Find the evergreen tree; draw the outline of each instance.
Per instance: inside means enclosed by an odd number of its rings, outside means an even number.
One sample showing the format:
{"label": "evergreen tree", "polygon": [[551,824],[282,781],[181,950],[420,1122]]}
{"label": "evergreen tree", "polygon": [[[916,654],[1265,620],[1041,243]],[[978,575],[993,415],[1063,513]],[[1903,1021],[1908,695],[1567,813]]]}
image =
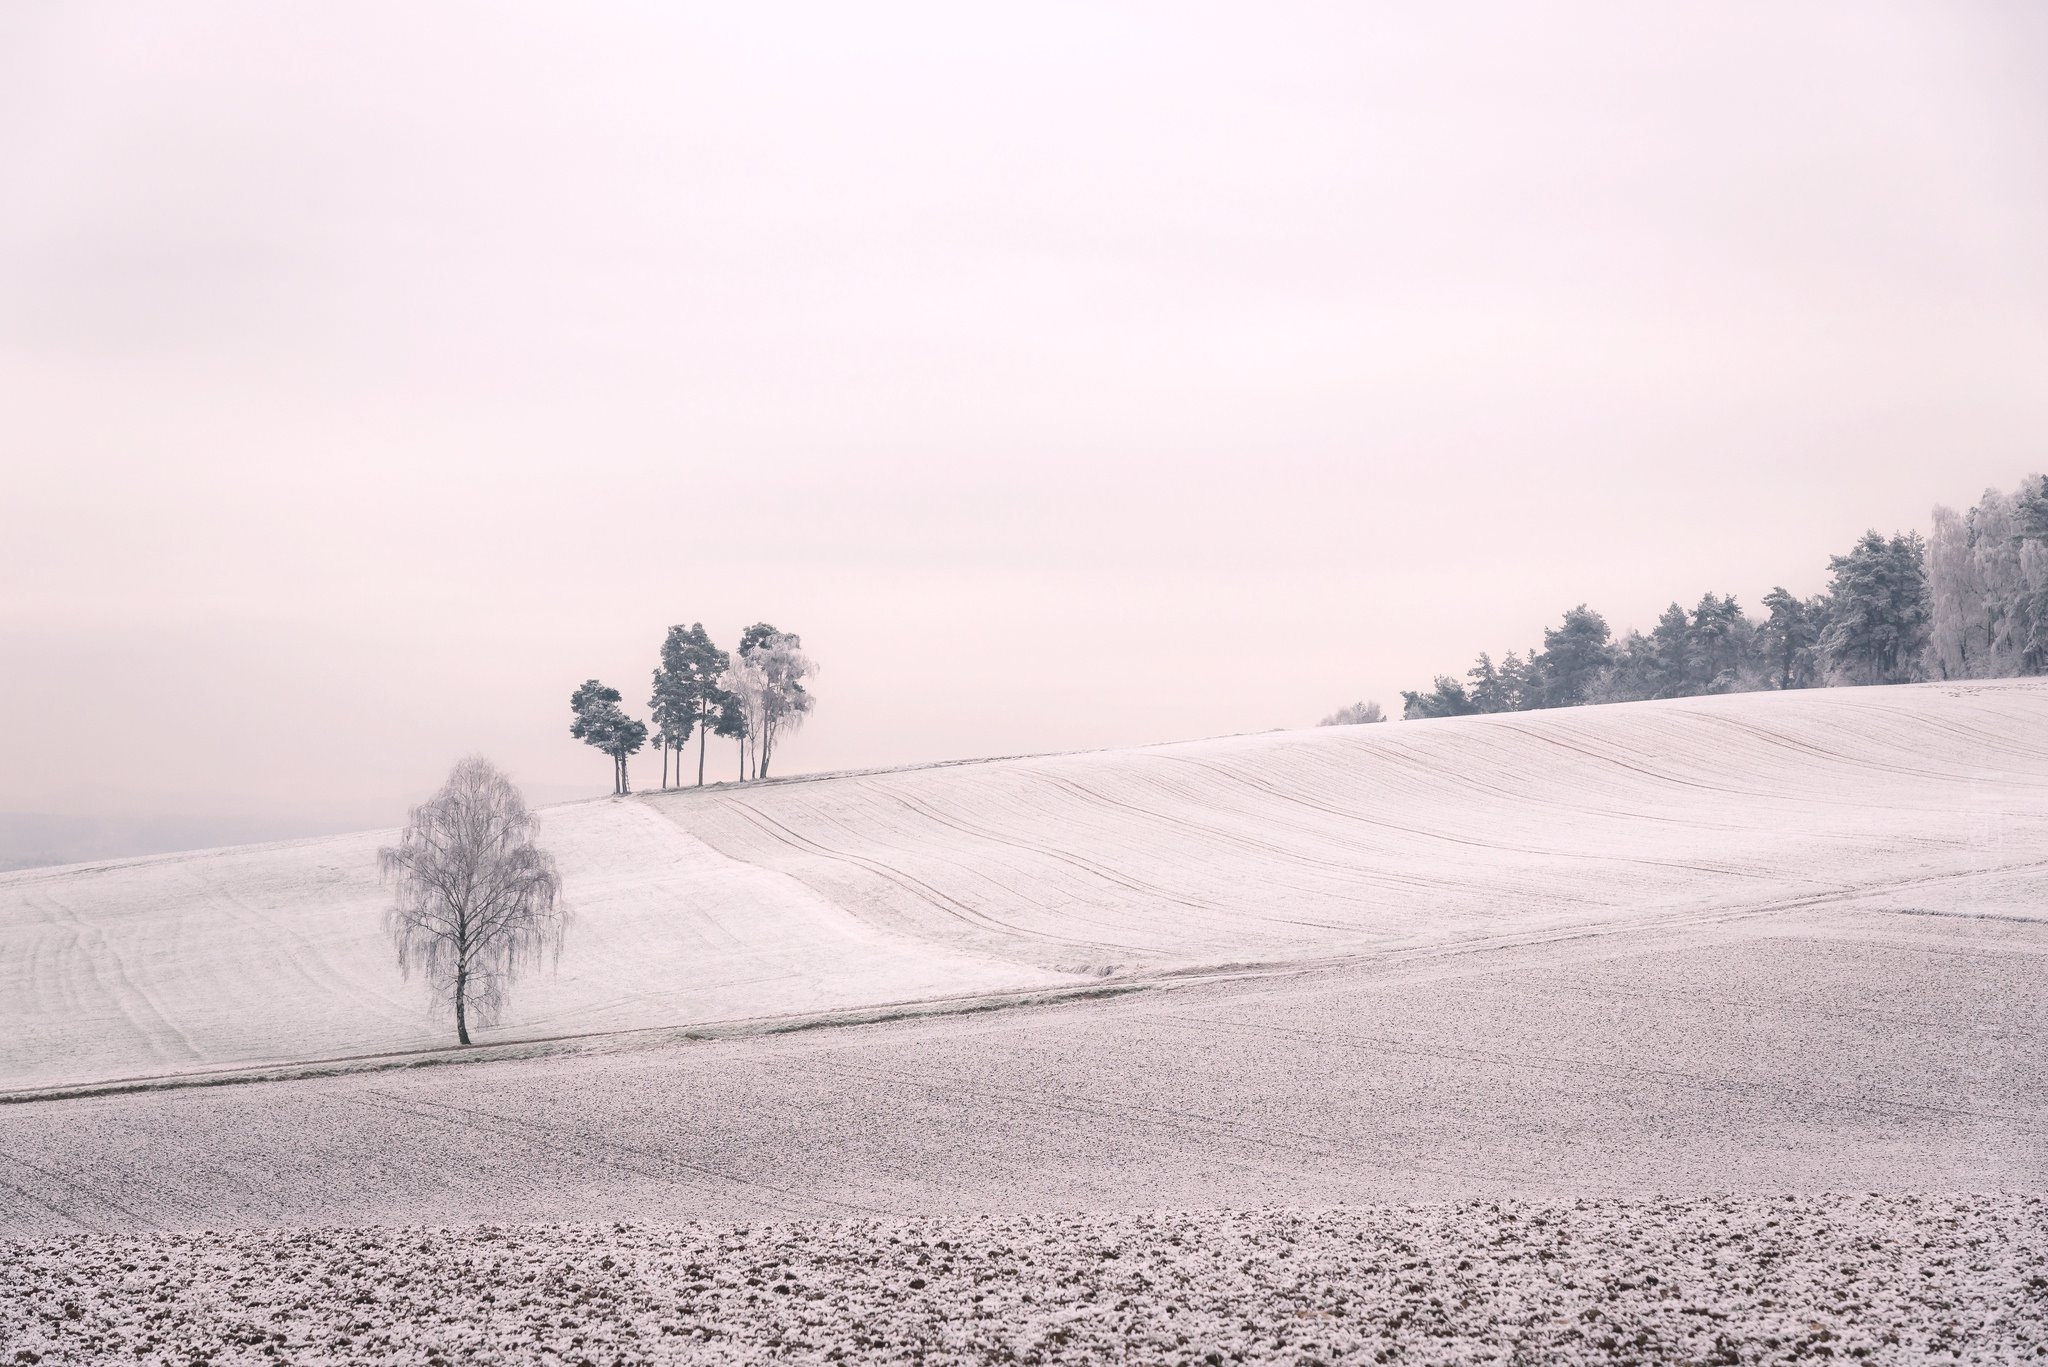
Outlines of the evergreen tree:
{"label": "evergreen tree", "polygon": [[1777,688],[1810,687],[1816,678],[1815,651],[1826,612],[1823,599],[1802,600],[1779,585],[1764,597],[1762,604],[1770,615],[1758,630],[1758,649],[1767,667],[1777,678]]}
{"label": "evergreen tree", "polygon": [[748,656],[777,637],[787,635],[800,647],[801,641],[792,634],[779,632],[773,625],[765,622],[758,622],[744,629],[737,648],[737,654],[742,657]]}
{"label": "evergreen tree", "polygon": [[1649,657],[1645,680],[1649,690],[1640,696],[1651,698],[1669,698],[1686,696],[1696,691],[1693,684],[1696,671],[1692,659],[1692,637],[1691,620],[1685,610],[1675,600],[1663,611],[1648,638]]}
{"label": "evergreen tree", "polygon": [[1433,690],[1427,694],[1403,690],[1404,720],[1429,719],[1474,714],[1478,711],[1462,682],[1440,675],[1435,679]]}
{"label": "evergreen tree", "polygon": [[1532,689],[1531,671],[1528,664],[1518,652],[1510,651],[1503,659],[1500,668],[1500,683],[1507,711],[1520,711],[1529,706]]}
{"label": "evergreen tree", "polygon": [[1609,626],[1603,616],[1582,604],[1566,612],[1559,628],[1545,630],[1543,649],[1532,663],[1537,682],[1538,705],[1545,708],[1578,705],[1590,699],[1612,661]]}
{"label": "evergreen tree", "polygon": [[614,763],[615,794],[630,793],[627,758],[644,747],[647,736],[647,725],[626,715],[620,707],[621,693],[592,678],[576,689],[570,701],[573,717],[570,735],[611,756]]}
{"label": "evergreen tree", "polygon": [[1818,645],[1826,667],[1852,680],[1871,684],[1910,681],[1919,667],[1930,634],[1924,544],[1917,533],[1885,537],[1873,530],[1865,534],[1848,554],[1831,557],[1830,619]]}
{"label": "evergreen tree", "polygon": [[1730,692],[1740,688],[1744,662],[1750,646],[1753,628],[1734,597],[1705,594],[1691,614],[1687,635],[1688,692],[1696,694]]}
{"label": "evergreen tree", "polygon": [[1481,713],[1497,713],[1512,710],[1509,680],[1504,673],[1496,667],[1488,653],[1482,652],[1467,677],[1470,682],[1469,699],[1475,711]]}
{"label": "evergreen tree", "polygon": [[716,647],[700,622],[687,627],[671,626],[661,648],[660,662],[654,673],[654,692],[649,708],[677,749],[677,784],[681,784],[680,751],[694,733],[700,741],[698,785],[703,786],[705,738],[708,733],[732,735],[724,718],[736,705],[720,682],[730,662],[726,652]]}
{"label": "evergreen tree", "polygon": [[1661,672],[1654,642],[1639,631],[1631,628],[1613,648],[1611,665],[1599,700],[1607,702],[1637,701],[1660,696]]}

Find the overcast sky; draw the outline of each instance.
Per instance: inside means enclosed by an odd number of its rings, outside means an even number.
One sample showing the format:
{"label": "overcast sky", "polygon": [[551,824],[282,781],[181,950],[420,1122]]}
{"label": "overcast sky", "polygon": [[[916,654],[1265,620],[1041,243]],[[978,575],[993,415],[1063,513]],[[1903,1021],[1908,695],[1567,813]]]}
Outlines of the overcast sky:
{"label": "overcast sky", "polygon": [[757,618],[798,632],[823,666],[815,718],[779,757],[790,771],[1128,743],[1295,725],[1517,646],[1582,599],[1625,626],[1706,591],[1818,590],[1828,553],[2048,464],[2048,6],[1967,4],[1507,5],[48,4],[16,0],[0,24],[0,811],[215,814],[318,829],[390,822],[464,751],[482,749],[545,800],[607,790],[609,762],[567,738],[569,691],[596,674],[641,705],[664,628],[701,619],[725,645]]}

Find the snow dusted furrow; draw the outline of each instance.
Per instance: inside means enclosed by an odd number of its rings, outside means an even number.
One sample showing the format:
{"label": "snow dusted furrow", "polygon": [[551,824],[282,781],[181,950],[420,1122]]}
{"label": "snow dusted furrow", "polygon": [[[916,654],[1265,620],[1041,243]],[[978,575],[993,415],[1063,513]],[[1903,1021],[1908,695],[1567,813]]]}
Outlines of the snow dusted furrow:
{"label": "snow dusted furrow", "polygon": [[655,807],[731,857],[784,871],[873,924],[1025,964],[1072,972],[1135,971],[1244,959],[1358,953],[1460,937],[1604,925],[1647,915],[1753,911],[2003,868],[2023,870],[2048,858],[2048,690],[2034,683],[1759,695],[1243,737],[1130,750],[913,770],[656,800]]}
{"label": "snow dusted furrow", "polygon": [[[2038,916],[2048,882],[2048,685],[2013,682],[1728,697],[1239,737],[1135,749],[738,785],[552,807],[542,820],[577,915],[558,974],[519,983],[495,1042],[804,1014],[1126,979],[1225,965],[1291,963],[1781,910],[1851,898],[1911,911],[1937,888],[1942,909]],[[374,854],[388,832],[0,875],[0,1091],[443,1046],[448,1026],[400,976],[383,932]]]}
{"label": "snow dusted furrow", "polygon": [[2048,923],[1832,908],[1468,951],[1453,948],[1023,1008],[705,1041],[664,1040],[576,1055],[0,1105],[0,1239],[169,1230],[484,1223],[733,1221],[1521,1198],[1848,1191],[2048,1192]]}
{"label": "snow dusted furrow", "polygon": [[[0,1090],[162,1075],[227,1066],[342,1058],[447,1045],[450,1027],[416,983],[403,980],[381,921],[388,892],[378,882],[374,852],[390,833],[356,835],[0,876]],[[1059,975],[986,962],[945,945],[908,940],[853,919],[784,875],[723,858],[635,801],[570,804],[542,812],[543,839],[560,861],[576,918],[557,973],[535,972],[516,986],[507,1020],[484,1040],[528,1039],[837,1009],[1063,981]]]}

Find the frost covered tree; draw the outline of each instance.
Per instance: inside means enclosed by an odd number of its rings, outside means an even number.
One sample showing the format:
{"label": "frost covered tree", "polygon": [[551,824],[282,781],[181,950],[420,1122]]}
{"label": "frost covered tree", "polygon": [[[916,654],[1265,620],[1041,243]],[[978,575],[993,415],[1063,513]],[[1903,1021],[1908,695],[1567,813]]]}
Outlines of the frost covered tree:
{"label": "frost covered tree", "polygon": [[1827,615],[1825,598],[1803,600],[1778,585],[1761,600],[1768,616],[1757,630],[1757,649],[1767,671],[1776,676],[1778,689],[1812,686],[1817,676],[1815,649]]}
{"label": "frost covered tree", "polygon": [[1381,723],[1386,720],[1383,710],[1376,701],[1362,701],[1347,706],[1325,717],[1319,722],[1318,726],[1330,726]]}
{"label": "frost covered tree", "polygon": [[2032,475],[2012,495],[1992,489],[1962,518],[1946,508],[1937,508],[1927,554],[1929,601],[1928,672],[1944,678],[1997,677],[2048,672],[2048,479]]}
{"label": "frost covered tree", "polygon": [[754,745],[758,736],[766,686],[765,674],[746,654],[733,657],[720,679],[720,686],[733,700],[737,720],[733,730],[733,738],[737,741],[739,754],[738,778],[743,782],[750,777]]}
{"label": "frost covered tree", "polygon": [[1604,703],[1635,701],[1659,696],[1663,674],[1655,643],[1641,632],[1631,627],[1613,647],[1611,663],[1591,700]]}
{"label": "frost covered tree", "polygon": [[2018,580],[2011,588],[2013,625],[2008,634],[2007,648],[2016,656],[2019,674],[2040,674],[2048,671],[2048,478],[2036,477],[2024,483],[2014,501],[2014,538],[2018,553]]}
{"label": "frost covered tree", "polygon": [[1874,530],[1867,532],[1847,554],[1831,557],[1830,619],[1818,642],[1824,666],[1847,682],[1876,683],[1906,682],[1917,674],[1928,639],[1928,611],[1924,543],[1916,532],[1885,537]]}
{"label": "frost covered tree", "polygon": [[748,753],[750,749],[752,776],[767,778],[775,744],[780,737],[799,728],[816,702],[806,683],[816,671],[816,664],[802,651],[800,638],[761,622],[743,633],[739,653],[724,677],[723,686],[737,699],[742,733],[742,778],[748,774]]}
{"label": "frost covered tree", "polygon": [[1754,627],[1733,596],[1706,593],[1689,615],[1687,634],[1687,683],[1691,693],[1699,694],[1732,692],[1754,685],[1745,677],[1745,668],[1753,649]]}
{"label": "frost covered tree", "polygon": [[1971,521],[1940,505],[1933,512],[1933,529],[1927,546],[1930,625],[1929,656],[1930,672],[1943,679],[1975,678],[1994,663],[1991,643],[1996,626],[1992,598],[1982,577],[1984,566],[1974,552]]}
{"label": "frost covered tree", "polygon": [[615,794],[630,793],[627,759],[645,746],[648,732],[645,724],[628,716],[620,707],[621,693],[592,678],[577,688],[571,698],[572,717],[571,736],[609,755],[614,761]]}
{"label": "frost covered tree", "polygon": [[379,849],[380,868],[397,893],[385,917],[405,977],[419,970],[437,999],[452,1004],[458,1043],[470,1045],[469,1024],[490,1025],[501,1012],[515,974],[544,955],[559,956],[567,915],[555,861],[534,842],[534,821],[517,788],[486,759],[474,755],[457,762],[438,794],[411,810],[398,844]]}

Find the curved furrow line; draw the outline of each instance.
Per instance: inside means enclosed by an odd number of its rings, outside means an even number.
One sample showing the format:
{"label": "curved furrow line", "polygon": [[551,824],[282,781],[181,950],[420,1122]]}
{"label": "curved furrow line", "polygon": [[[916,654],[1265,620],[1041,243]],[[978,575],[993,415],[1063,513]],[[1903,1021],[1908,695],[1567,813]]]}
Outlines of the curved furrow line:
{"label": "curved furrow line", "polygon": [[[1712,714],[1700,714],[1703,719],[1721,727],[1749,735],[1771,746],[1796,750],[1816,758],[1832,761],[1856,770],[1892,773],[1921,782],[1967,782],[1967,778],[1953,770],[1935,770],[1911,767],[1850,754],[1755,724]],[[2048,783],[2007,778],[2007,786],[2048,789]]]}
{"label": "curved furrow line", "polygon": [[938,824],[971,836],[1063,863],[1130,891],[1159,898],[1199,912],[1218,912],[1224,910],[1211,904],[1191,900],[1157,885],[1133,878],[1080,856],[1061,851],[1051,846],[1019,840],[947,816],[921,800],[899,792],[887,792],[886,796]]}
{"label": "curved furrow line", "polygon": [[734,797],[726,804],[757,824],[766,833],[808,853],[859,867],[875,876],[895,884],[936,909],[987,930],[1061,944],[1138,951],[1138,946],[1094,941],[1055,934],[1013,924],[970,907],[898,868],[858,855],[830,849],[794,831],[747,802]]}
{"label": "curved furrow line", "polygon": [[[1474,848],[1503,850],[1549,858],[1655,867],[1766,881],[1775,880],[1779,875],[1732,867],[1716,867],[1683,861],[1549,849],[1459,836],[1336,808],[1291,794],[1253,776],[1182,756],[1162,756],[1158,757],[1201,767],[1270,792],[1277,798],[1362,823],[1400,831],[1427,839]],[[1821,880],[1800,879],[1817,883]]]}

